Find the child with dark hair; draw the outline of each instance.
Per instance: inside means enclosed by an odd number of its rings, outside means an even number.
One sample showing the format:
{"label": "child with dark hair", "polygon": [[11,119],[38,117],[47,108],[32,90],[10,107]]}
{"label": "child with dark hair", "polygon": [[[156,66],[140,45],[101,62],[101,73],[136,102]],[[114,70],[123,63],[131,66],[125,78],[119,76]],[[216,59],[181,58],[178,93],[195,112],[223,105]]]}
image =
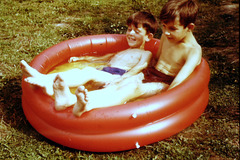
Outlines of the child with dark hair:
{"label": "child with dark hair", "polygon": [[[115,54],[108,54],[104,56],[97,57],[93,56],[71,57],[69,61],[70,62],[82,60],[89,61],[107,61],[108,66],[102,70],[98,70],[92,67],[87,67],[83,69],[74,69],[63,72],[56,73],[50,74],[42,74],[30,66],[24,61],[21,61],[21,66],[23,75],[27,77],[23,80],[33,85],[41,87],[48,95],[55,95],[55,106],[56,110],[62,110],[76,103],[77,100],[75,95],[71,94],[69,87],[77,87],[83,85],[89,81],[93,81],[104,86],[111,85],[115,84],[118,85],[120,81],[129,77],[136,75],[142,71],[143,69],[147,67],[152,55],[151,51],[145,51],[144,48],[145,42],[150,40],[157,29],[158,24],[154,16],[147,12],[137,12],[130,16],[127,21],[128,29],[126,33],[126,37],[128,44],[130,48],[126,50],[119,52]],[[139,80],[143,78],[143,76],[136,76]],[[160,84],[160,89],[162,89],[164,85]],[[99,105],[104,102],[103,100]],[[123,81],[127,83],[127,80]],[[111,102],[111,99],[107,100]],[[101,104],[104,106],[105,104]]]}
{"label": "child with dark hair", "polygon": [[137,12],[133,14],[127,19],[127,25],[129,26],[134,25],[134,27],[138,28],[138,25],[141,24],[142,26],[142,27],[146,29],[147,33],[152,33],[153,35],[156,31],[158,27],[158,23],[153,15],[147,12]]}
{"label": "child with dark hair", "polygon": [[163,91],[167,88],[166,83],[170,85],[168,89],[174,88],[185,80],[201,62],[202,53],[200,45],[197,42],[192,32],[194,28],[194,24],[198,9],[196,2],[192,0],[170,0],[163,8],[160,15],[160,19],[162,23],[162,29],[163,33],[161,37],[159,49],[156,58],[157,63],[149,70],[147,70],[160,77],[160,81],[165,83],[154,82],[148,83],[143,83],[143,74],[140,73],[131,77],[124,79],[117,84],[110,85],[103,89],[89,92],[82,87],[77,88],[76,95],[78,100],[73,109],[73,113],[78,116],[85,112],[95,108],[106,107],[125,103],[128,100],[139,97],[149,96]]}
{"label": "child with dark hair", "polygon": [[[153,36],[152,32],[157,30],[150,28],[155,28],[156,24],[150,26],[148,23],[156,23],[156,21],[151,21],[151,20],[146,23],[144,19],[152,17],[142,12],[139,12],[130,16],[127,22],[128,24],[127,39],[130,49],[121,52],[114,55],[107,55],[103,57],[100,57],[101,60],[106,58],[110,59],[109,66],[119,68],[128,71],[121,76],[115,77],[115,75],[101,71],[97,71],[93,80],[105,83],[111,83],[102,89],[92,91],[88,91],[82,86],[78,87],[75,94],[76,96],[72,95],[69,90],[70,85],[64,74],[54,75],[52,79],[55,79],[54,84],[55,88],[55,96],[60,95],[55,101],[55,105],[56,109],[60,110],[75,104],[73,108],[73,114],[79,116],[83,113],[92,109],[117,105],[122,104],[131,99],[148,96],[158,93],[164,90],[169,86],[164,83],[171,84],[168,89],[172,89],[181,83],[192,73],[196,66],[200,64],[202,55],[201,47],[197,42],[192,32],[196,24],[194,24],[198,8],[194,0],[170,0],[163,8],[160,15],[160,19],[162,23],[162,29],[163,33],[161,37],[159,49],[155,59],[157,62],[154,67],[150,68],[146,73],[150,72],[162,78],[163,83],[159,82],[143,83],[144,76],[141,70],[147,67],[151,57],[151,52],[143,50],[146,41],[150,40]],[[22,63],[23,72],[30,77],[37,78],[42,74],[36,72],[29,66]],[[79,57],[75,58],[72,58],[71,61],[80,60],[97,60],[99,57]],[[102,76],[102,80],[98,79],[102,73],[106,73],[108,75]],[[76,76],[80,71],[71,73]],[[85,76],[89,76],[89,70],[85,74]],[[129,57],[133,57],[130,62]],[[68,74],[69,78],[72,74]],[[116,78],[121,79],[116,81]]]}
{"label": "child with dark hair", "polygon": [[193,30],[195,26],[195,22],[198,11],[198,6],[195,0],[169,0],[163,7],[160,14],[160,18],[162,25],[162,31],[163,33],[161,37],[160,44],[157,56],[155,58],[156,64],[153,64],[154,67],[151,67],[144,71],[146,76],[150,79],[155,77],[153,76],[149,77],[150,73],[155,74],[157,79],[170,85],[168,89],[175,87],[181,83],[192,73],[196,66],[200,64],[202,55],[201,46],[197,42],[193,34]]}

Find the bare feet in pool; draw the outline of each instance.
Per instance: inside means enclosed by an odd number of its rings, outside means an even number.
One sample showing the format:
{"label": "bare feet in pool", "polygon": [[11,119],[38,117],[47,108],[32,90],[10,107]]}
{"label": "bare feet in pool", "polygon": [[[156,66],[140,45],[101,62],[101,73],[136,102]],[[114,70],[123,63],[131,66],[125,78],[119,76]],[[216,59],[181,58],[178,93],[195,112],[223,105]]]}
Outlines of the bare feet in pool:
{"label": "bare feet in pool", "polygon": [[86,90],[84,86],[80,86],[80,88],[79,86],[75,93],[77,98],[77,102],[74,107],[73,109],[73,113],[74,115],[79,117],[80,116],[85,112],[89,110],[86,107],[86,106],[88,102],[88,97],[87,92],[88,94],[87,88]]}
{"label": "bare feet in pool", "polygon": [[52,82],[51,78],[47,78],[46,75],[42,74],[35,69],[30,66],[23,60],[20,63],[20,64],[22,71],[23,75],[27,77],[27,78],[24,79],[24,81],[32,85],[41,87],[45,93],[51,96],[53,95],[53,80]]}
{"label": "bare feet in pool", "polygon": [[57,75],[54,81],[53,87],[55,99],[55,109],[59,111],[59,110],[63,110],[73,105],[77,102],[77,99],[75,95],[71,93],[69,88],[61,77],[60,75]]}
{"label": "bare feet in pool", "polygon": [[22,60],[21,59],[20,66],[22,70],[23,75],[25,75],[27,77],[36,77],[41,76],[41,73],[40,73],[35,69],[28,65],[26,61]]}

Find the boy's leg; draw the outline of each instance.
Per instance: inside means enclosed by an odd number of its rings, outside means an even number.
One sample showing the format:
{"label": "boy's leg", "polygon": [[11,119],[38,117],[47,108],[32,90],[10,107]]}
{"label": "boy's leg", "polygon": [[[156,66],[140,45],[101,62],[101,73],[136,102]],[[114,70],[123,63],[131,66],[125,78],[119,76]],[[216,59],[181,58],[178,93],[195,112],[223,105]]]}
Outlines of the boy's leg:
{"label": "boy's leg", "polygon": [[25,78],[24,81],[27,81],[25,82],[32,84],[32,85],[42,87],[46,94],[47,94],[51,96],[53,95],[53,81],[57,74],[52,74],[48,75],[42,74],[35,69],[30,66],[23,60],[20,63],[21,68],[22,70],[22,74],[28,78]]}
{"label": "boy's leg", "polygon": [[[126,99],[125,102],[130,100],[131,99],[140,97],[142,98],[151,96],[156,94],[167,90],[169,86],[168,84],[160,82],[142,83],[142,81],[144,78],[144,77],[143,73],[140,73],[136,75],[122,80],[120,83],[116,84],[114,84],[118,86],[117,90],[118,94],[124,97],[124,95],[126,95]],[[129,94],[126,94],[126,92],[129,92]],[[134,93],[130,93],[133,91],[134,91]],[[136,85],[138,86],[135,86]]]}
{"label": "boy's leg", "polygon": [[[60,73],[59,76],[58,74],[54,80],[53,87],[53,88],[55,99],[55,109],[58,110],[62,110],[76,103],[77,101],[76,96],[71,93],[69,87],[65,82],[61,76]],[[105,93],[110,93],[112,89],[118,87],[116,86],[111,86],[113,87],[108,87],[108,89],[105,89]],[[96,92],[95,92],[94,96],[99,97],[98,93],[101,95],[102,92]],[[76,92],[80,93],[78,92],[84,92],[80,89],[77,90],[80,90]]]}
{"label": "boy's leg", "polygon": [[110,73],[95,69],[96,68],[90,67],[86,67],[82,69],[75,69],[60,73],[66,83],[69,87],[77,87],[86,83],[90,81],[93,81],[98,83],[102,85],[103,85],[114,80],[115,79],[121,77],[120,75],[114,75]]}
{"label": "boy's leg", "polygon": [[164,83],[158,82],[152,82],[150,83],[142,83],[138,85],[138,92],[139,92],[142,94],[138,97],[141,98],[145,98],[156,94],[167,90],[169,86],[169,85]]}
{"label": "boy's leg", "polygon": [[162,83],[142,83],[143,78],[143,74],[141,73],[139,74],[125,79],[119,83],[110,85],[103,89],[89,92],[82,86],[76,91],[77,101],[77,102],[74,107],[73,112],[74,115],[79,116],[83,113],[92,109],[113,106],[123,104],[132,99],[134,99],[140,97],[142,98],[151,96],[161,92],[167,89],[169,85]]}
{"label": "boy's leg", "polygon": [[137,87],[138,89],[139,82],[140,84],[143,78],[143,74],[138,74],[138,75],[127,78],[120,82],[116,84],[112,84],[102,89],[88,92],[83,86],[79,87],[76,93],[77,98],[77,102],[74,107],[73,112],[74,115],[79,116],[83,113],[92,109],[113,106],[123,104],[129,100],[133,98],[135,98],[141,95],[141,92],[138,92]]}
{"label": "boy's leg", "polygon": [[55,109],[58,110],[63,110],[73,105],[77,102],[77,99],[75,95],[71,93],[69,88],[63,80],[60,75],[57,75],[54,81],[53,86],[54,93],[55,99]]}
{"label": "boy's leg", "polygon": [[61,75],[62,78],[69,87],[74,87],[85,84],[87,82],[91,80],[104,84],[111,81],[116,78],[121,77],[118,75],[113,75],[109,73],[101,71],[91,67],[87,67],[81,70],[79,69],[73,69],[68,71],[50,74],[42,74],[30,66],[24,61],[20,61],[22,62],[20,64],[22,69],[23,75],[27,76],[27,78],[25,78],[25,81],[33,85],[39,86],[39,87],[43,88],[45,92],[49,95],[53,95],[53,82],[57,74]]}

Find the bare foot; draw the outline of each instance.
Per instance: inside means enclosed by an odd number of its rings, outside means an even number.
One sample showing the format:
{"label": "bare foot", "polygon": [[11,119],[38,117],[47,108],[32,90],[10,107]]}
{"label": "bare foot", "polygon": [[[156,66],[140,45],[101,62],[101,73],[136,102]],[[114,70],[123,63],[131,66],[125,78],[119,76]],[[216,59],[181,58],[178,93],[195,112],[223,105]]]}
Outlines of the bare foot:
{"label": "bare foot", "polygon": [[35,69],[28,65],[26,61],[22,60],[21,59],[20,66],[22,70],[23,75],[27,77],[36,77],[41,75],[41,73],[40,73]]}
{"label": "bare foot", "polygon": [[35,69],[30,66],[23,60],[20,63],[20,64],[22,71],[23,75],[27,77],[27,78],[24,79],[24,81],[32,85],[41,87],[47,95],[48,95],[52,96],[54,92],[53,91],[53,82],[54,76],[49,76],[47,77],[46,75],[42,74]]}
{"label": "bare foot", "polygon": [[86,107],[86,106],[88,102],[87,91],[88,93],[87,88],[86,90],[84,86],[80,86],[76,91],[77,102],[74,107],[73,109],[73,113],[74,115],[79,117],[80,116],[85,112],[88,111]]}
{"label": "bare foot", "polygon": [[53,88],[53,82],[50,78],[50,80],[45,78],[46,77],[27,77],[29,78],[25,78],[24,81],[32,85],[37,86],[43,89],[43,90],[47,95],[52,96],[53,96],[54,93]]}
{"label": "bare foot", "polygon": [[54,81],[53,87],[55,98],[55,109],[58,110],[63,110],[73,105],[77,102],[77,99],[75,95],[71,93],[69,88],[61,77],[60,75],[57,75]]}

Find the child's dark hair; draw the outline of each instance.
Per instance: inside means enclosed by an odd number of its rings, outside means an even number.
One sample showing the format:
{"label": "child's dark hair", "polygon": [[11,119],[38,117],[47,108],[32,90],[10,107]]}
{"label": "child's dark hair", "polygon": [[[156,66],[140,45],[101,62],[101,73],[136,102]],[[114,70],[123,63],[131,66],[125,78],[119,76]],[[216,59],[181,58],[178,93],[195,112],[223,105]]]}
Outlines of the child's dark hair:
{"label": "child's dark hair", "polygon": [[142,25],[144,29],[145,28],[147,32],[147,33],[151,33],[153,34],[157,31],[158,25],[158,23],[156,19],[151,13],[145,12],[137,12],[133,14],[127,19],[127,25],[129,26],[133,24],[137,29],[138,27],[138,25]]}
{"label": "child's dark hair", "polygon": [[175,19],[178,15],[180,19],[180,23],[186,28],[190,23],[195,23],[198,11],[198,6],[195,0],[169,0],[163,7],[160,14],[160,20],[164,22],[165,23],[167,23],[175,20]]}

